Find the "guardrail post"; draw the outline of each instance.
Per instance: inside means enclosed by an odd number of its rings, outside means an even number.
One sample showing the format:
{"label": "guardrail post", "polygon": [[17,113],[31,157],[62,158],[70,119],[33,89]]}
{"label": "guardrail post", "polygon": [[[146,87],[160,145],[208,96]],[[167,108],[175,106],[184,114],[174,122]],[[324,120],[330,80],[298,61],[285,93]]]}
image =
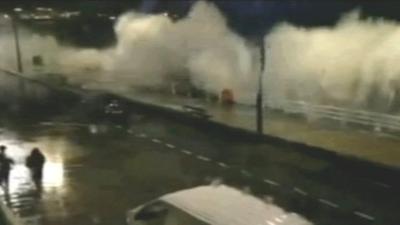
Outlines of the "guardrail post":
{"label": "guardrail post", "polygon": [[263,114],[262,97],[262,93],[259,92],[257,95],[257,131],[259,134],[263,134]]}

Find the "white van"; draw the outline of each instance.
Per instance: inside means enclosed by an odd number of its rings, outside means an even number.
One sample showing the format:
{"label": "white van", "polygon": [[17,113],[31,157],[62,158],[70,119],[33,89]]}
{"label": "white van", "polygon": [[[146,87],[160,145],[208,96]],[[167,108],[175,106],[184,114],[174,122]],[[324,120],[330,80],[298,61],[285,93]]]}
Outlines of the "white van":
{"label": "white van", "polygon": [[234,188],[223,185],[217,186],[202,186],[165,195],[155,200],[129,211],[127,215],[127,221],[128,225],[310,225],[313,224],[299,215],[294,213],[288,213],[281,208],[271,203],[267,203],[255,197]]}

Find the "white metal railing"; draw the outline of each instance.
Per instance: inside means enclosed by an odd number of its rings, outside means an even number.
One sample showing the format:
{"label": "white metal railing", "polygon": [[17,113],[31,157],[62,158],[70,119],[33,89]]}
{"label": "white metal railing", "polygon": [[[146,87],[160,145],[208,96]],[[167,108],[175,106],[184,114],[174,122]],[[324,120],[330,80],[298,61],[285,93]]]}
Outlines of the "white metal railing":
{"label": "white metal railing", "polygon": [[281,101],[279,105],[268,102],[265,104],[270,108],[279,109],[285,111],[283,112],[302,114],[317,118],[322,118],[331,119],[346,123],[354,123],[362,125],[371,126],[379,129],[383,128],[395,131],[400,131],[400,115],[394,115],[390,114],[373,112],[361,110],[352,109],[344,108],[328,105],[321,105],[311,104],[306,102],[300,101],[291,101],[287,100],[289,101],[282,102]]}

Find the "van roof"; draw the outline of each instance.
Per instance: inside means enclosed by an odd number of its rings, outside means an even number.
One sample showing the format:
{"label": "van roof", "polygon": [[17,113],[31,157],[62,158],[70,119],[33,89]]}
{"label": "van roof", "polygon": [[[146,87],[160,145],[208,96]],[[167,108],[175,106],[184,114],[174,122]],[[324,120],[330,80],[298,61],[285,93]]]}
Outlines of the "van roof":
{"label": "van roof", "polygon": [[190,189],[180,191],[165,195],[159,199],[170,204],[209,224],[216,225],[301,225],[311,225],[312,223],[295,213],[290,213],[286,211],[274,204],[265,202],[255,197],[241,191],[225,185],[220,185],[216,186],[202,186]]}

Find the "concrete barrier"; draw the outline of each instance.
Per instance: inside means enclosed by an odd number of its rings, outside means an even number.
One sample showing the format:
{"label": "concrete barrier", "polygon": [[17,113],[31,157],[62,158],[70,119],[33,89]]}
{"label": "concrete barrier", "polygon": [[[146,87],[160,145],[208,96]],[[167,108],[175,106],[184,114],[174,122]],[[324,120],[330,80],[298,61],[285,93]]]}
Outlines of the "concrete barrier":
{"label": "concrete barrier", "polygon": [[[60,87],[54,87],[47,83],[23,77],[22,75],[9,71],[0,70],[0,77],[2,81],[0,84],[0,105],[2,109],[1,113],[8,113],[11,115],[18,115],[28,112],[32,115],[39,115],[47,112],[51,113],[60,112],[71,108],[67,106],[79,102],[81,94],[83,93],[76,89]],[[23,116],[29,116],[28,114]],[[47,106],[51,105],[51,107]]]}

